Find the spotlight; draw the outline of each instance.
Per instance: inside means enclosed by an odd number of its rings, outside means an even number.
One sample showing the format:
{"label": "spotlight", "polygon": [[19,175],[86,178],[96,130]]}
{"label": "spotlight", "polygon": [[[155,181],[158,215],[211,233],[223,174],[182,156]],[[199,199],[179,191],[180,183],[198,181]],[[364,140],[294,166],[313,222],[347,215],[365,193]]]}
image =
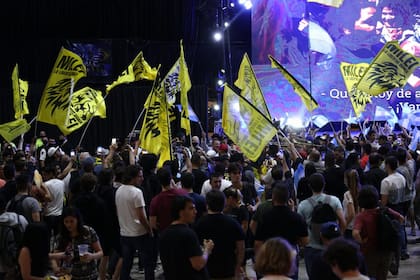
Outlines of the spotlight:
{"label": "spotlight", "polygon": [[248,10],[252,8],[253,5],[251,1],[250,0],[246,0],[248,1],[244,1],[246,2],[243,4],[246,10],[247,9]]}
{"label": "spotlight", "polygon": [[223,37],[221,31],[216,31],[213,35],[213,39],[217,42],[221,41]]}
{"label": "spotlight", "polygon": [[235,7],[235,3],[234,2],[230,2],[230,7],[233,8]]}
{"label": "spotlight", "polygon": [[217,81],[217,85],[220,87],[222,87],[224,83],[225,82],[221,79],[218,79]]}
{"label": "spotlight", "polygon": [[225,28],[229,27],[230,23],[229,25],[229,22],[224,22],[224,26]]}
{"label": "spotlight", "polygon": [[218,104],[214,104],[213,108],[215,111],[219,111],[220,109],[220,105]]}

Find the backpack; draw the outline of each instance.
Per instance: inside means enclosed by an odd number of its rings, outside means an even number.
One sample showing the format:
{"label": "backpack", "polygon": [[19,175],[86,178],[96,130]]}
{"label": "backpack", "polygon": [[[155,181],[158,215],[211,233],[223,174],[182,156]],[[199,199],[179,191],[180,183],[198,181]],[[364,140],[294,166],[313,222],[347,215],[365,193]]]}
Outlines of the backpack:
{"label": "backpack", "polygon": [[333,221],[333,222],[337,221],[337,217],[335,212],[333,208],[329,204],[331,196],[327,195],[324,201],[318,201],[318,202],[311,197],[308,200],[313,208],[311,215],[311,221],[309,227],[310,230],[314,239],[318,244],[322,244],[320,233],[321,228],[322,224],[328,222]]}
{"label": "backpack", "polygon": [[377,249],[380,251],[390,252],[396,251],[399,245],[400,233],[400,222],[392,216],[387,207],[380,207],[379,210],[377,220]]}
{"label": "backpack", "polygon": [[23,205],[23,200],[30,196],[28,195],[23,195],[17,200],[14,199],[16,198],[12,198],[6,210],[8,212],[13,212],[19,215],[25,216]]}
{"label": "backpack", "polygon": [[19,253],[22,243],[23,235],[24,231],[20,222],[20,218],[18,214],[16,214],[17,216],[18,223],[14,225],[4,223],[0,223],[0,260],[3,265],[8,268],[13,268],[17,267],[18,263],[18,257]]}

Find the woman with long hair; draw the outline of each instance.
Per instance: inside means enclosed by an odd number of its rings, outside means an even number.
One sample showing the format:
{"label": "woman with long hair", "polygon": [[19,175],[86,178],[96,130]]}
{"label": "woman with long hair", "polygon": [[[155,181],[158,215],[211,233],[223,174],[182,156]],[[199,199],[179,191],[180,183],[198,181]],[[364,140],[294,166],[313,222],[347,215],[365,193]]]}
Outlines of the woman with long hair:
{"label": "woman with long hair", "polygon": [[55,261],[57,260],[61,260],[67,265],[71,265],[70,273],[73,280],[96,280],[98,277],[97,265],[95,260],[99,260],[103,255],[102,249],[97,235],[93,228],[84,225],[79,210],[73,207],[68,207],[63,210],[61,228],[57,248],[50,254],[50,258],[53,259],[53,271],[58,275],[69,272],[60,268]]}
{"label": "woman with long hair", "polygon": [[343,209],[347,227],[346,228],[344,236],[347,238],[352,239],[352,233],[354,221],[355,216],[359,213],[359,206],[358,201],[359,191],[361,187],[358,172],[354,169],[350,169],[344,173],[344,182],[348,189],[344,194],[343,203]]}
{"label": "woman with long hair", "polygon": [[28,225],[25,230],[22,241],[22,247],[20,251],[18,261],[20,269],[21,276],[23,280],[40,280],[44,279],[47,274],[49,263],[49,256],[48,256],[50,248],[49,242],[50,238],[48,228],[44,223],[40,223],[36,222]]}

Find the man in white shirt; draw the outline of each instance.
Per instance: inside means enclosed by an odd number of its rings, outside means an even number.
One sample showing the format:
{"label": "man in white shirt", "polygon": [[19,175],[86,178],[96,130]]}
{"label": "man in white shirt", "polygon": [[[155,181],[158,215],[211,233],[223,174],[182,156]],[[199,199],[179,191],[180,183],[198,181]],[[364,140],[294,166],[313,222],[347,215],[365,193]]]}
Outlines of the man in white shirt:
{"label": "man in white shirt", "polygon": [[56,171],[54,166],[46,166],[42,172],[42,176],[44,181],[42,184],[43,188],[41,189],[46,190],[45,199],[47,203],[44,209],[44,219],[50,231],[53,230],[53,236],[57,236],[59,229],[60,218],[62,214],[64,199],[64,182],[56,178]]}
{"label": "man in white shirt", "polygon": [[152,243],[151,236],[152,232],[145,211],[145,203],[142,191],[138,187],[143,183],[143,172],[141,166],[130,165],[126,167],[123,177],[123,184],[117,189],[115,199],[118,219],[120,227],[121,243],[121,252],[123,261],[120,279],[125,280],[130,279],[130,273],[133,262],[133,258],[136,250],[140,251],[141,262],[144,266],[145,276],[145,280],[154,280],[154,271],[151,245]]}
{"label": "man in white shirt", "polygon": [[206,198],[206,194],[211,190],[214,189],[222,191],[231,186],[233,184],[228,180],[223,179],[223,175],[220,173],[215,172],[211,174],[210,179],[206,180],[203,184],[201,191],[201,195]]}

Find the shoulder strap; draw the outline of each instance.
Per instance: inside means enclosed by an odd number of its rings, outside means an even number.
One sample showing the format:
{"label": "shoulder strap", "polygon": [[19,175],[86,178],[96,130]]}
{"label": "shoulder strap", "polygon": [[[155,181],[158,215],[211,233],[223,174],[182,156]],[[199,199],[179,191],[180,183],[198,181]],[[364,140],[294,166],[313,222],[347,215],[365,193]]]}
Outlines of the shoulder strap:
{"label": "shoulder strap", "polygon": [[329,204],[330,200],[331,200],[331,196],[330,195],[326,195],[326,197],[324,201],[322,202],[328,204]]}
{"label": "shoulder strap", "polygon": [[309,203],[311,204],[312,208],[316,208],[315,207],[317,203],[312,197],[309,197],[308,200]]}

